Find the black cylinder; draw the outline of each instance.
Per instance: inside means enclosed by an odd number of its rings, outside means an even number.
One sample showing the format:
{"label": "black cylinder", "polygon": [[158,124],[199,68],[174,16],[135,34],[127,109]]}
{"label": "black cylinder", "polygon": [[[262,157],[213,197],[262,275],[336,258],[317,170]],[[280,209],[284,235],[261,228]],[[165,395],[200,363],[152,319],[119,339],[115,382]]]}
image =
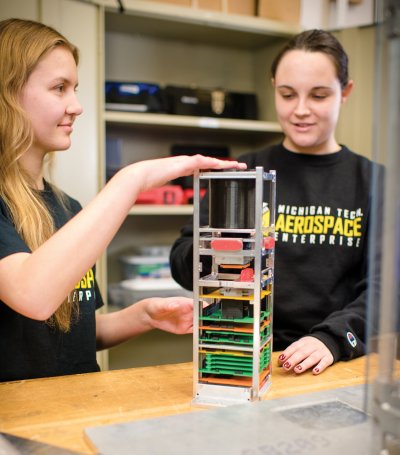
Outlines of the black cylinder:
{"label": "black cylinder", "polygon": [[209,220],[211,228],[230,229],[253,229],[255,226],[255,179],[236,179],[209,179]]}

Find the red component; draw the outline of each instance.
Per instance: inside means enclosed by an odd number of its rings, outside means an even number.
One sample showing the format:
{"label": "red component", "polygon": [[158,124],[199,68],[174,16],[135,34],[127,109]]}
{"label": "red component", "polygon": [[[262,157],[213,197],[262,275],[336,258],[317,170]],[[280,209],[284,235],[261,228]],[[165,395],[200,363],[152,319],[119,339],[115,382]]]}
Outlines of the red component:
{"label": "red component", "polygon": [[242,282],[250,282],[254,281],[254,269],[252,268],[246,268],[241,271],[239,281]]}
{"label": "red component", "polygon": [[[193,203],[194,191],[192,188],[186,188],[188,189],[183,189],[183,191],[184,199],[183,204],[189,204]],[[206,190],[205,188],[200,188],[200,198],[204,197]]]}
{"label": "red component", "polygon": [[216,251],[239,251],[243,249],[243,241],[240,239],[215,239],[211,241],[211,248],[215,250]]}
{"label": "red component", "polygon": [[166,185],[159,188],[156,188],[142,192],[137,196],[136,204],[149,204],[172,205],[181,205],[184,201],[184,195],[181,186],[177,185]]}
{"label": "red component", "polygon": [[269,236],[264,238],[264,248],[266,249],[270,249],[274,248],[275,244],[275,239],[273,237],[269,237]]}

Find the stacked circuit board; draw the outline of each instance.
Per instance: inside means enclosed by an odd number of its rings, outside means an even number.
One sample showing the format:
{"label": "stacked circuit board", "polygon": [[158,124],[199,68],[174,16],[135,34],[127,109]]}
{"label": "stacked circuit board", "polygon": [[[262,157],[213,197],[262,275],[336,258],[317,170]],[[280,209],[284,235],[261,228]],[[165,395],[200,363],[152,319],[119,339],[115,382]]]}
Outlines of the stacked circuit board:
{"label": "stacked circuit board", "polygon": [[[273,303],[275,194],[276,176],[274,171],[266,172],[260,167],[254,170],[244,171],[203,172],[194,177],[194,298],[195,304],[194,323],[194,403],[225,405],[260,399],[271,384],[272,321]],[[209,207],[207,220],[200,220],[200,188],[205,186],[203,180],[208,180],[208,193],[206,197]]]}

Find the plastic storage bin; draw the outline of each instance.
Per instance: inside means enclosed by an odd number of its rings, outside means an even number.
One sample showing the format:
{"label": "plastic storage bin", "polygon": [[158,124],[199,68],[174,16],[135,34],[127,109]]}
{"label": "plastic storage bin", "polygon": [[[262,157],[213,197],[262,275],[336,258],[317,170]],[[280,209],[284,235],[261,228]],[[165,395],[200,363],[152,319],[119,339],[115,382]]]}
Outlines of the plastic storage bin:
{"label": "plastic storage bin", "polygon": [[168,297],[181,296],[192,297],[192,292],[185,290],[171,278],[132,278],[134,279],[125,280],[118,283],[113,283],[108,286],[108,296],[110,305],[122,308],[130,305],[142,299],[152,297]]}
{"label": "plastic storage bin", "polygon": [[168,255],[156,256],[150,256],[133,255],[129,256],[124,256],[120,258],[120,263],[121,261],[123,279],[131,279],[140,277],[143,278],[167,278],[171,277]]}

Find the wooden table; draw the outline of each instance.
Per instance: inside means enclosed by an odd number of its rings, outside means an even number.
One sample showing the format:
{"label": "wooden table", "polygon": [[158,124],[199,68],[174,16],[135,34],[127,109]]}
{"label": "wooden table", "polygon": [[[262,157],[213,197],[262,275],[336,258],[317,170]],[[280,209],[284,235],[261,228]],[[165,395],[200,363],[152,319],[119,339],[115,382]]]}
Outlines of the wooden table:
{"label": "wooden table", "polygon": [[[78,451],[84,453],[95,453],[84,437],[84,428],[94,426],[176,414],[186,412],[196,412],[202,409],[192,405],[192,363],[109,371],[87,374],[4,383],[0,384],[0,431]],[[299,375],[285,373],[281,368],[273,367],[272,386],[264,398],[268,399],[361,384],[365,382],[366,361],[364,357],[347,362],[339,362],[317,377],[308,372]],[[278,353],[273,353],[273,365],[277,364]]]}

